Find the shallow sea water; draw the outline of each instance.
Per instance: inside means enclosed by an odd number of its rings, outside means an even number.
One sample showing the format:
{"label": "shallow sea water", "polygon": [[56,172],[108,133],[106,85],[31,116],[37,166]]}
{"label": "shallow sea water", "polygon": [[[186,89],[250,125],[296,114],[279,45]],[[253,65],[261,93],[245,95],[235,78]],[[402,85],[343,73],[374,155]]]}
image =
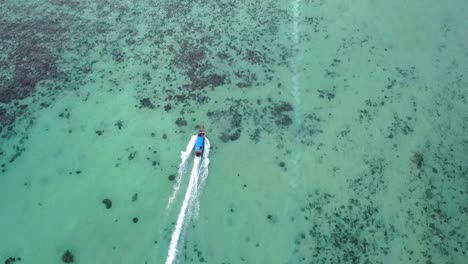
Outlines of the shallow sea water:
{"label": "shallow sea water", "polygon": [[[186,216],[173,263],[466,263],[468,247],[468,76],[468,33],[466,29],[467,1],[348,1],[292,0],[288,1],[168,0],[156,1],[0,0],[0,262],[11,263],[164,263],[189,182],[194,156],[189,158],[173,203],[169,204],[182,152],[203,121],[211,143],[209,174]],[[107,209],[104,199],[111,200],[112,206]]]}

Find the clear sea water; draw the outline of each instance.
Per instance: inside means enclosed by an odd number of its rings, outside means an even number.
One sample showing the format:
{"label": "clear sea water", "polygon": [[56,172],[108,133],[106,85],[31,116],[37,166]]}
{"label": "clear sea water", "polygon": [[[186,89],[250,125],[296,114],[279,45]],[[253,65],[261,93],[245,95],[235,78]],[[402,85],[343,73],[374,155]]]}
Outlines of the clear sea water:
{"label": "clear sea water", "polygon": [[[468,60],[467,1],[300,0],[276,1],[191,0],[131,1],[117,0],[0,0],[0,263],[166,263],[171,239],[178,241],[173,263],[290,263],[468,263]],[[185,211],[183,206],[194,162],[193,154],[187,158],[184,174],[177,174],[182,154],[202,122],[211,144],[206,182],[200,177],[196,195],[191,198]],[[184,214],[180,236],[173,238],[182,210]],[[170,207],[168,202],[179,179],[181,184]]]}

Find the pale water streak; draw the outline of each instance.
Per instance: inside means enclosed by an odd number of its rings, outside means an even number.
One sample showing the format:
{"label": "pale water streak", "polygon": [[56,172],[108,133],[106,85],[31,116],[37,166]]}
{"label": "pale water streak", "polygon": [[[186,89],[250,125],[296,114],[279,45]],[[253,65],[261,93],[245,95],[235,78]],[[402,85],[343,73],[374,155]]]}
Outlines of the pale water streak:
{"label": "pale water streak", "polygon": [[293,149],[292,161],[295,172],[291,183],[293,188],[296,189],[299,184],[300,171],[299,169],[301,157],[300,145],[300,141],[298,136],[301,128],[302,119],[301,110],[301,98],[299,65],[300,36],[299,30],[300,14],[299,8],[300,0],[293,0],[292,4],[293,6],[293,16],[292,35],[294,56],[292,60],[292,92],[294,107],[294,120],[295,126],[294,141],[293,139],[295,151]]}

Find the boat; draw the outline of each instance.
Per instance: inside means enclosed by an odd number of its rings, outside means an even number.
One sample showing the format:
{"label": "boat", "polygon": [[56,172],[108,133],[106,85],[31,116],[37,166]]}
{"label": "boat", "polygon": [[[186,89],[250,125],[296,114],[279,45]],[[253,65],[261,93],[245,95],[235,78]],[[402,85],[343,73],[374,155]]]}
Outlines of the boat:
{"label": "boat", "polygon": [[194,147],[195,155],[196,157],[200,157],[203,155],[205,143],[205,131],[204,124],[202,124],[202,126],[198,131],[198,135],[196,140],[195,149]]}

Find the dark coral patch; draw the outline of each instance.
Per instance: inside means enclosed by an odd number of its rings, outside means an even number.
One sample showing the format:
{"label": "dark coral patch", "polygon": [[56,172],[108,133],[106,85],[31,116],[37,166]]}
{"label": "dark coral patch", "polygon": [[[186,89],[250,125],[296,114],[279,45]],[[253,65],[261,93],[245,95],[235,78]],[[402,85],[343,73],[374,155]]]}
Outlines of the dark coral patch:
{"label": "dark coral patch", "polygon": [[102,203],[105,205],[106,209],[110,209],[112,206],[112,201],[110,199],[106,198],[102,200]]}
{"label": "dark coral patch", "polygon": [[421,169],[422,166],[424,161],[424,158],[422,154],[418,152],[414,153],[411,159],[411,160],[415,166],[419,169]]}
{"label": "dark coral patch", "polygon": [[217,87],[227,83],[226,74],[214,72],[216,70],[213,66],[206,58],[207,52],[208,52],[206,47],[195,44],[185,39],[181,44],[180,48],[174,57],[172,61],[175,66],[184,70],[191,83],[185,86],[191,90],[197,90],[209,87]]}
{"label": "dark coral patch", "polygon": [[253,143],[258,143],[260,141],[261,131],[259,128],[257,128],[253,131],[255,132],[248,137],[253,141],[255,142]]}
{"label": "dark coral patch", "polygon": [[145,108],[154,109],[155,107],[155,105],[151,102],[150,98],[144,98],[140,100],[140,109],[141,107]]}
{"label": "dark coral patch", "polygon": [[275,116],[283,114],[285,112],[293,111],[293,107],[289,103],[285,102],[281,102],[276,104],[271,108],[271,113]]}
{"label": "dark coral patch", "polygon": [[[309,225],[308,229],[298,235],[295,241],[296,247],[300,248],[307,252],[311,257],[310,261],[315,263],[328,262],[336,263],[340,262],[351,263],[370,263],[379,262],[374,258],[377,256],[387,255],[390,251],[390,246],[395,236],[395,227],[383,220],[379,213],[377,205],[373,203],[372,198],[364,198],[360,195],[356,198],[351,198],[346,202],[340,205],[339,199],[327,193],[317,191],[314,193],[309,193],[305,204],[301,209],[305,225]],[[303,241],[313,239],[316,246],[309,248]],[[332,255],[327,252],[334,252]],[[369,234],[364,236],[361,234]]]}
{"label": "dark coral patch", "polygon": [[137,152],[135,150],[134,152],[130,152],[128,158],[128,160],[133,160],[136,156]]}
{"label": "dark coral patch", "polygon": [[319,94],[319,97],[323,99],[331,100],[335,98],[335,93],[331,91],[325,90],[317,90]]}
{"label": "dark coral patch", "polygon": [[251,87],[257,79],[257,75],[254,73],[252,73],[248,70],[244,70],[242,71],[238,71],[234,72],[235,76],[240,79],[238,83],[235,85],[240,88],[244,88]]}
{"label": "dark coral patch", "polygon": [[292,124],[293,122],[291,118],[287,115],[280,115],[280,117],[279,115],[275,121],[275,124],[279,126],[288,126]]}
{"label": "dark coral patch", "polygon": [[124,61],[125,57],[125,55],[123,51],[116,49],[114,49],[111,54],[112,56],[112,58],[115,62],[120,63]]}
{"label": "dark coral patch", "polygon": [[289,103],[285,102],[281,102],[272,106],[271,110],[271,114],[272,114],[275,120],[275,124],[279,126],[287,126],[291,125],[293,121],[292,120],[288,113],[289,112],[293,111],[293,108]]}
{"label": "dark coral patch", "polygon": [[187,124],[187,122],[184,118],[180,117],[174,122],[180,127],[188,125]]}
{"label": "dark coral patch", "polygon": [[224,142],[234,141],[240,138],[242,131],[242,116],[240,112],[239,106],[231,105],[228,110],[223,110],[211,111],[207,112],[207,116],[211,119],[213,123],[222,122],[223,124],[227,123],[227,126],[220,128],[223,130],[220,135],[220,139]]}
{"label": "dark coral patch", "polygon": [[233,131],[226,131],[221,133],[220,139],[225,143],[229,141],[233,141],[238,140],[241,134],[241,129],[239,128],[240,129],[236,129]]}
{"label": "dark coral patch", "polygon": [[120,130],[123,128],[123,121],[119,120],[117,120],[114,125]]}
{"label": "dark coral patch", "polygon": [[4,129],[2,128],[6,128],[13,124],[16,118],[16,114],[8,111],[4,108],[0,106],[0,132]]}
{"label": "dark coral patch", "polygon": [[79,6],[79,2],[74,0],[51,0],[50,2],[54,5],[61,6],[65,6],[71,8],[75,8]]}
{"label": "dark coral patch", "polygon": [[168,176],[168,180],[170,181],[174,181],[175,179],[175,174],[172,174]]}
{"label": "dark coral patch", "polygon": [[200,77],[194,74],[189,74],[189,77],[191,81],[191,83],[188,87],[191,89],[202,89],[208,87],[217,87],[226,84],[226,76],[224,75],[216,74],[212,74],[205,76]]}
{"label": "dark coral patch", "polygon": [[73,263],[74,261],[74,256],[69,250],[65,250],[67,251],[62,255],[62,261],[65,263]]}
{"label": "dark coral patch", "polygon": [[278,221],[277,217],[271,214],[268,214],[267,217],[268,222],[272,224],[278,223],[276,222]]}
{"label": "dark coral patch", "polygon": [[18,261],[21,261],[21,257],[10,257],[6,259],[4,263],[7,264],[12,264]]}
{"label": "dark coral patch", "polygon": [[[67,30],[60,20],[51,19],[25,20],[19,23],[3,19],[0,23],[0,39],[6,39],[14,41],[17,46],[10,54],[6,54],[9,61],[14,65],[13,70],[13,74],[8,78],[0,78],[0,103],[8,103],[14,100],[19,100],[30,96],[36,92],[36,84],[41,81],[46,80],[56,80],[64,76],[58,68],[56,60],[59,57],[55,51],[59,51],[63,50],[63,45],[55,45],[66,40],[65,34]],[[42,35],[47,36],[46,38],[40,36]],[[68,20],[65,16],[63,19]]]}

